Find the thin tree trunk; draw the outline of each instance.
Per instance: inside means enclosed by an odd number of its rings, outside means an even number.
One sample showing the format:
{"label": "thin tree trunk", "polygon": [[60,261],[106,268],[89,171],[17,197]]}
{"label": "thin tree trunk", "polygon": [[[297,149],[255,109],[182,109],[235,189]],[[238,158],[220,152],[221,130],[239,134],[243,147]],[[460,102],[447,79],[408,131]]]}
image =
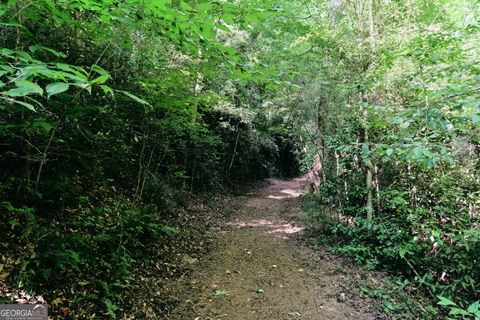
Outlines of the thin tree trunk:
{"label": "thin tree trunk", "polygon": [[[338,151],[335,150],[336,167],[336,171],[337,183],[341,182],[340,181],[341,170],[340,165],[340,161],[339,163],[340,157]],[[337,194],[338,202],[338,207],[336,211],[337,213],[336,218],[337,216],[337,221],[340,222],[340,220],[339,211],[342,210],[343,206],[341,194],[341,192],[340,190]]]}
{"label": "thin tree trunk", "polygon": [[165,149],[162,156],[158,162],[155,168],[154,176],[155,174],[155,177],[158,173],[159,169],[163,162],[168,152],[168,147],[165,147]]}
{"label": "thin tree trunk", "polygon": [[[366,204],[367,220],[372,220],[373,218],[373,204],[372,200],[373,196],[373,180],[372,176],[373,166],[370,157],[369,153],[367,159],[365,159],[366,165],[366,179],[367,199]],[[365,126],[364,135],[364,143],[368,146],[369,140],[368,128],[366,127]],[[370,148],[368,147],[369,152]]]}
{"label": "thin tree trunk", "polygon": [[42,157],[37,174],[35,185],[35,193],[37,193],[40,179],[43,168],[47,160],[47,158],[48,150],[54,137],[56,130],[56,125],[53,129],[46,146],[43,152]]}
{"label": "thin tree trunk", "polygon": [[376,41],[375,37],[374,18],[374,5],[373,0],[369,0],[368,7],[369,24],[370,42],[372,52],[375,52],[376,50],[376,45],[375,41]]}
{"label": "thin tree trunk", "polygon": [[238,126],[237,130],[237,134],[235,143],[234,148],[231,159],[228,169],[228,176],[230,176],[230,172],[234,162],[235,156],[237,152],[238,143],[240,134],[240,129]]}
{"label": "thin tree trunk", "polygon": [[374,180],[375,190],[376,194],[377,204],[376,206],[377,210],[376,214],[378,215],[379,214],[381,209],[380,196],[380,189],[379,180],[378,165],[379,164],[375,163],[374,168],[374,172],[375,182]]}
{"label": "thin tree trunk", "polygon": [[368,191],[367,196],[366,210],[367,212],[367,220],[372,220],[373,218],[373,212],[372,193],[373,195],[372,188],[372,171],[368,165],[367,169],[366,186],[366,187]]}
{"label": "thin tree trunk", "polygon": [[146,169],[143,170],[143,180],[141,188],[139,193],[138,196],[139,200],[142,197],[144,189],[146,182],[147,177],[150,172],[150,167],[155,149],[153,148],[152,148],[147,165]]}
{"label": "thin tree trunk", "polygon": [[84,56],[83,51],[83,45],[81,35],[81,21],[80,23],[81,17],[81,13],[74,13],[74,18],[77,24],[74,28],[74,43],[75,47],[74,50],[76,54],[79,59],[83,60]]}
{"label": "thin tree trunk", "polygon": [[[23,49],[22,42],[22,31],[18,27],[14,30],[16,30],[16,34],[15,47],[16,50],[21,50]],[[18,23],[21,25],[23,25],[24,21],[23,16],[21,13],[25,7],[29,6],[28,5],[22,8],[20,8],[20,3],[18,3],[14,5],[16,9],[17,13],[16,12],[15,16],[18,16]]]}
{"label": "thin tree trunk", "polygon": [[188,162],[188,158],[187,160],[188,154],[188,148],[186,145],[184,153],[184,176],[182,178],[183,182],[182,187],[182,191],[186,191],[186,176],[188,168],[187,169]]}
{"label": "thin tree trunk", "polygon": [[192,171],[191,175],[190,188],[190,192],[192,193],[193,191],[194,181],[196,165],[197,165],[197,157],[194,157]]}
{"label": "thin tree trunk", "polygon": [[138,161],[139,162],[139,166],[137,176],[137,182],[134,194],[134,199],[138,198],[138,194],[140,189],[142,177],[143,169],[143,164],[144,150],[145,152],[147,137],[149,136],[144,136],[143,139],[142,149],[141,150]]}

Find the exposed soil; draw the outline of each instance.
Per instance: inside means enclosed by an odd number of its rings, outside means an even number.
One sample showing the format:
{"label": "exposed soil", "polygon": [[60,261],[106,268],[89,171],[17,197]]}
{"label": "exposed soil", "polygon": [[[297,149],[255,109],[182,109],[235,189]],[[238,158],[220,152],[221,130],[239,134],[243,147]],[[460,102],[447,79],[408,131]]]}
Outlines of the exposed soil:
{"label": "exposed soil", "polygon": [[302,220],[299,196],[306,187],[306,179],[300,178],[287,181],[273,179],[269,180],[269,185],[247,195],[233,198],[222,211],[231,213],[215,231],[215,245],[207,254],[199,259],[192,258],[184,263],[191,264],[192,272],[183,279],[184,287],[177,292],[178,305],[166,319],[193,319],[197,320],[218,319],[273,319],[277,320],[298,319],[313,319],[317,320],[330,319],[380,319],[373,310],[369,301],[359,297],[355,284],[362,276],[344,261],[320,249],[314,249],[305,243],[305,233],[304,226],[298,222]]}

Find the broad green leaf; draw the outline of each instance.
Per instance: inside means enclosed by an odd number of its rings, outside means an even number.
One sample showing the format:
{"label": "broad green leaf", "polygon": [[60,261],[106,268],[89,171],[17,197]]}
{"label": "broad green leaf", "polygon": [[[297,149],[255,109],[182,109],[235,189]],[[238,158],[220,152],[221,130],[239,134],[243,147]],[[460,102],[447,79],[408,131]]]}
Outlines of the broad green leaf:
{"label": "broad green leaf", "polygon": [[150,106],[151,108],[151,105],[146,101],[126,91],[120,90],[116,90],[116,91],[121,93],[137,102],[141,104]]}
{"label": "broad green leaf", "polygon": [[4,70],[6,73],[10,73],[14,72],[14,69],[11,67],[7,65],[0,65],[0,69]]}
{"label": "broad green leaf", "polygon": [[95,64],[93,65],[92,65],[91,69],[101,75],[108,75],[109,77],[109,72],[107,71],[101,67]]}
{"label": "broad green leaf", "polygon": [[479,309],[479,307],[480,301],[477,301],[473,303],[469,306],[468,311],[468,312],[472,313],[476,313]]}
{"label": "broad green leaf", "polygon": [[25,107],[30,110],[36,112],[36,110],[32,104],[17,100],[14,100],[14,102]]}
{"label": "broad green leaf", "polygon": [[34,53],[37,51],[45,51],[50,53],[57,57],[59,57],[63,58],[68,57],[63,52],[57,51],[53,49],[41,46],[34,45],[36,46],[30,46],[29,48],[30,52]]}
{"label": "broad green leaf", "polygon": [[413,160],[414,159],[421,159],[423,156],[423,148],[419,146],[417,147],[415,147],[411,152]]}
{"label": "broad green leaf", "polygon": [[105,85],[101,85],[101,88],[105,94],[109,94],[112,97],[114,97],[114,93],[112,89],[109,86]]}
{"label": "broad green leaf", "polygon": [[61,63],[57,63],[56,66],[59,69],[66,72],[62,73],[65,77],[66,77],[73,80],[81,82],[87,82],[88,80],[88,73],[82,68]]}
{"label": "broad green leaf", "polygon": [[475,124],[479,122],[480,122],[480,113],[476,113],[472,115],[472,120],[473,124]]}
{"label": "broad green leaf", "polygon": [[52,128],[53,126],[51,124],[47,122],[43,119],[39,119],[34,121],[33,126],[37,127],[41,127],[42,128],[46,131],[49,132]]}
{"label": "broad green leaf", "polygon": [[213,3],[205,2],[206,3],[202,3],[198,5],[198,11],[201,13],[205,13],[212,8]]}
{"label": "broad green leaf", "polygon": [[69,87],[69,84],[62,82],[53,82],[55,83],[51,83],[46,86],[47,97],[49,98],[54,95],[57,94],[67,91]]}
{"label": "broad green leaf", "polygon": [[445,306],[456,306],[456,303],[455,303],[447,298],[446,298],[442,296],[437,296],[437,298],[441,301],[437,302],[438,305]]}
{"label": "broad green leaf", "polygon": [[180,8],[186,11],[193,11],[193,7],[192,9],[191,5],[184,1],[180,1]]}
{"label": "broad green leaf", "polygon": [[70,84],[81,88],[88,91],[90,94],[91,92],[92,88],[90,84],[91,83],[72,83]]}
{"label": "broad green leaf", "polygon": [[102,75],[98,77],[91,81],[91,84],[102,84],[106,82],[110,77],[111,76],[107,74],[103,74],[105,75]]}
{"label": "broad green leaf", "polygon": [[27,29],[22,25],[17,23],[10,23],[0,22],[0,26],[7,27],[15,28],[19,28],[25,30]]}
{"label": "broad green leaf", "polygon": [[67,64],[61,63],[57,63],[56,66],[58,69],[69,72],[75,72],[76,70],[71,66]]}
{"label": "broad green leaf", "polygon": [[449,315],[468,315],[468,312],[464,310],[457,308],[452,308],[450,312],[449,311]]}
{"label": "broad green leaf", "polygon": [[11,89],[6,94],[12,97],[21,97],[26,96],[32,94],[38,94],[42,95],[43,93],[43,89],[38,85],[37,84],[27,80],[19,80],[14,83],[17,85],[17,88]]}
{"label": "broad green leaf", "polygon": [[8,57],[13,57],[13,56],[15,52],[15,51],[12,50],[7,48],[4,48],[0,50],[0,55],[2,55]]}

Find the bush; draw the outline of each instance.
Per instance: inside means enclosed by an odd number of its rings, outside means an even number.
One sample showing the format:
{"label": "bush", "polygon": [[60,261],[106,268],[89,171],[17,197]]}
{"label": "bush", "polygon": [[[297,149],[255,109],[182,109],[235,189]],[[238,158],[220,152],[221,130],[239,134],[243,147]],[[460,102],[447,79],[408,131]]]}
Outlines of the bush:
{"label": "bush", "polygon": [[[21,262],[12,273],[19,287],[29,289],[34,289],[38,292],[52,292],[68,283],[77,283],[78,292],[74,304],[88,304],[100,300],[104,302],[105,312],[112,312],[123,291],[135,277],[132,272],[133,263],[137,260],[152,256],[156,248],[155,244],[178,233],[178,230],[165,225],[162,212],[153,205],[139,206],[135,203],[120,199],[107,202],[95,207],[80,207],[69,212],[69,216],[63,218],[61,223],[55,220],[44,219],[36,215],[32,208],[23,209],[15,208],[7,203],[3,204],[4,213],[9,216],[11,228],[2,230],[16,242],[10,241],[9,254],[16,252]],[[88,294],[83,295],[80,287],[89,286]],[[47,295],[46,300],[51,301],[58,297]]]}

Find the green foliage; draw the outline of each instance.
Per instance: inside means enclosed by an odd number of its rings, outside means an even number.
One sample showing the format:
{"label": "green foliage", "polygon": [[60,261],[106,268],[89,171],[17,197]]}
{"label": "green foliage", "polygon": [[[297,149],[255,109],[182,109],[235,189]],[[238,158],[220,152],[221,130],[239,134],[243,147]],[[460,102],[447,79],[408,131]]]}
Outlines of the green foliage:
{"label": "green foliage", "polygon": [[[60,317],[60,308],[71,309],[72,315],[81,318],[82,307],[90,313],[113,318],[119,317],[121,304],[132,283],[139,283],[133,271],[171,241],[181,241],[184,234],[172,226],[180,223],[179,213],[170,208],[185,205],[194,193],[203,195],[224,189],[237,190],[242,185],[275,173],[291,175],[295,160],[290,149],[296,148],[285,119],[276,118],[266,123],[258,121],[266,112],[256,113],[255,109],[267,97],[265,86],[275,75],[269,67],[253,60],[247,47],[253,28],[278,12],[274,7],[232,2],[138,1],[14,1],[3,3],[0,12],[0,32],[3,38],[0,53],[0,192],[2,220],[0,224],[2,256],[9,271],[2,286],[25,288],[44,293],[53,313]],[[288,161],[279,161],[281,152],[289,155]],[[157,256],[159,261],[171,259]]]}
{"label": "green foliage", "polygon": [[[415,193],[415,206],[412,208],[412,193],[405,189],[392,188],[381,193],[381,217],[371,221],[358,217],[349,224],[336,224],[330,231],[338,237],[336,243],[341,245],[335,249],[340,253],[350,255],[359,263],[375,269],[379,268],[401,275],[406,279],[412,279],[427,292],[453,295],[463,302],[474,299],[477,286],[480,281],[476,266],[473,262],[478,260],[478,241],[480,234],[475,226],[479,218],[471,216],[471,193],[467,191],[472,185],[468,179],[460,179],[453,171],[443,174],[433,173],[434,178],[424,179],[425,185],[417,181]],[[338,209],[345,215],[351,215],[348,205]],[[335,188],[331,189],[330,199],[335,196]],[[323,187],[319,191],[320,196],[324,191]]]}
{"label": "green foliage", "polygon": [[382,311],[392,319],[418,319],[419,317],[422,319],[435,319],[439,314],[438,308],[428,305],[424,308],[420,308],[417,306],[429,303],[423,300],[416,290],[414,285],[407,280],[397,279],[385,279],[384,283],[381,284],[375,283],[367,279],[362,282],[360,286],[363,294],[376,300]]}
{"label": "green foliage", "polygon": [[[454,297],[462,306],[478,299],[479,274],[476,266],[478,261],[479,185],[478,121],[479,103],[478,80],[479,4],[471,1],[366,1],[354,2],[340,1],[337,6],[331,1],[313,1],[307,16],[311,16],[306,33],[296,44],[305,44],[312,49],[298,59],[306,75],[297,77],[296,81],[305,83],[294,101],[302,106],[303,129],[299,131],[306,144],[302,162],[305,169],[311,169],[312,159],[320,159],[321,171],[315,175],[320,181],[314,195],[318,209],[312,209],[310,215],[316,227],[321,222],[322,233],[333,234],[338,252],[352,256],[357,262],[372,268],[385,270],[421,289],[424,295]],[[368,212],[367,199],[370,195],[372,199],[373,220],[364,220]],[[371,174],[373,184],[366,183]]]}
{"label": "green foliage", "polygon": [[69,216],[60,221],[53,220],[34,214],[33,210],[16,208],[5,202],[2,215],[9,219],[11,227],[3,230],[5,236],[20,240],[20,243],[9,243],[9,250],[15,249],[23,258],[22,262],[18,267],[20,286],[40,290],[61,286],[67,282],[78,283],[88,283],[91,289],[88,295],[78,295],[76,303],[82,303],[100,300],[104,301],[107,314],[114,316],[116,308],[114,303],[120,301],[122,293],[135,278],[132,267],[135,260],[140,259],[146,254],[153,254],[156,243],[181,234],[178,230],[164,225],[165,214],[152,205],[140,208],[134,203],[113,201],[91,208],[81,206],[69,212]]}
{"label": "green foliage", "polygon": [[473,319],[475,320],[480,319],[479,300],[471,304],[466,308],[459,307],[457,304],[449,299],[442,296],[438,296],[439,300],[437,304],[449,310],[448,316],[449,315],[448,319]]}
{"label": "green foliage", "polygon": [[[479,4],[474,1],[344,1],[310,0],[303,3],[280,0],[234,2],[138,1],[12,1],[7,1],[0,10],[1,49],[0,54],[0,195],[4,216],[0,231],[10,237],[1,244],[9,255],[13,255],[19,245],[27,253],[10,261],[9,285],[37,287],[52,291],[83,276],[96,290],[81,299],[100,300],[103,312],[114,319],[119,313],[118,306],[141,248],[140,239],[153,243],[179,235],[167,222],[179,218],[168,207],[185,204],[189,193],[209,193],[272,175],[291,176],[311,170],[319,188],[310,200],[319,208],[310,210],[312,222],[332,232],[343,246],[336,249],[373,268],[383,268],[423,287],[424,293],[458,298],[459,306],[478,299],[478,244],[480,109],[478,94],[479,60]],[[366,207],[366,198],[372,198],[374,208]],[[375,220],[362,219],[374,210]]]}

